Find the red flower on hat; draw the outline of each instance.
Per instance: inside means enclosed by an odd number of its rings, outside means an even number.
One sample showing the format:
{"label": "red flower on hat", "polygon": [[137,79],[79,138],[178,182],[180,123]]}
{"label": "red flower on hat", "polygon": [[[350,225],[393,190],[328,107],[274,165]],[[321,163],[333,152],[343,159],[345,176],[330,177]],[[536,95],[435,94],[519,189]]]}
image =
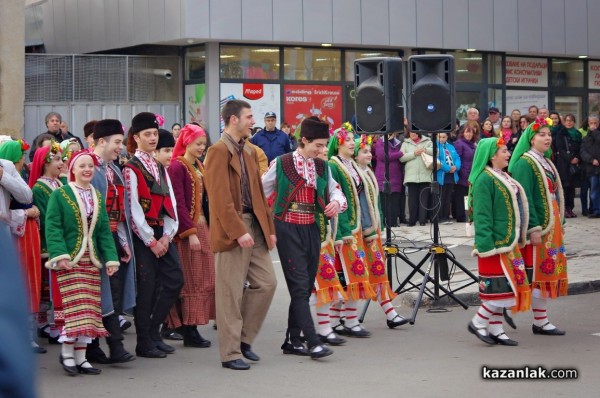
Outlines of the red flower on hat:
{"label": "red flower on hat", "polygon": [[532,127],[533,130],[536,131],[539,129],[540,125],[539,123],[535,123]]}

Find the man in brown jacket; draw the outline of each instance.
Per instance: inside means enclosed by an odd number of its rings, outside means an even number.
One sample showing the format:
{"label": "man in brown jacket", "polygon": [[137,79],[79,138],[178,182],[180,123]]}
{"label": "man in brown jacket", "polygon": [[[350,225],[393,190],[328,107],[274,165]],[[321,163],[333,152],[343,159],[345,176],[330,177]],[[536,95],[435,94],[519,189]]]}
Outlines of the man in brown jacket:
{"label": "man in brown jacket", "polygon": [[[277,282],[269,252],[276,244],[275,230],[269,207],[263,191],[256,150],[245,144],[254,123],[251,107],[246,101],[232,100],[226,103],[222,111],[225,128],[220,140],[208,150],[205,163],[205,181],[209,204],[211,244],[215,253],[216,285],[216,311],[222,367],[237,370],[245,370],[251,367],[241,357],[257,362],[260,358],[251,350],[251,346],[262,325],[272,300]],[[244,290],[246,280],[250,285]]]}

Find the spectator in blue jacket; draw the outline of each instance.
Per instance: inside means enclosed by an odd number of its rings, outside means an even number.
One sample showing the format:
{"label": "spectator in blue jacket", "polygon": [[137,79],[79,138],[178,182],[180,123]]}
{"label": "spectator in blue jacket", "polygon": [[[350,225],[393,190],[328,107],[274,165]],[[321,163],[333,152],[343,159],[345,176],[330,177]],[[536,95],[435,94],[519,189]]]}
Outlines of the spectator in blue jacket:
{"label": "spectator in blue jacket", "polygon": [[437,173],[437,180],[441,187],[439,214],[439,219],[442,224],[451,224],[449,216],[452,195],[453,189],[459,178],[458,173],[461,167],[461,160],[454,146],[448,142],[448,135],[445,133],[438,133],[438,156],[441,166]]}
{"label": "spectator in blue jacket", "polygon": [[254,135],[250,140],[251,143],[261,148],[265,153],[268,159],[269,165],[272,160],[281,155],[292,151],[288,135],[284,132],[276,128],[277,118],[275,112],[267,112],[264,119],[265,127]]}

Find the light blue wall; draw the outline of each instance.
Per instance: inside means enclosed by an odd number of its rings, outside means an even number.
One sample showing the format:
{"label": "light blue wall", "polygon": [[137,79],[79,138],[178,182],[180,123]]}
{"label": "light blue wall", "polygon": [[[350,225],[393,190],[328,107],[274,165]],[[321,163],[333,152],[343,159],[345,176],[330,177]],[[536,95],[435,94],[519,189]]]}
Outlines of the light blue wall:
{"label": "light blue wall", "polygon": [[517,54],[576,57],[581,54],[600,59],[600,40],[596,39],[600,17],[600,1],[596,0],[105,0],[49,0],[41,6],[44,10],[44,40],[49,53],[85,53],[151,43],[185,45],[188,38],[197,42],[222,41],[317,45],[324,42],[331,42],[334,46],[419,47],[454,49],[474,48],[480,51],[496,51]]}

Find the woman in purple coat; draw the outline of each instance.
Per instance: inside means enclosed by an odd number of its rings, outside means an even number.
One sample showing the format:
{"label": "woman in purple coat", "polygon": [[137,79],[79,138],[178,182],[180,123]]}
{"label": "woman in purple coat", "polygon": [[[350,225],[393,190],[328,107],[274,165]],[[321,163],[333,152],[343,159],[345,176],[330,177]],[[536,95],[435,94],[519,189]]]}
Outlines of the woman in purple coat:
{"label": "woman in purple coat", "polygon": [[208,347],[212,344],[200,335],[196,325],[204,325],[216,318],[215,309],[215,273],[214,258],[209,241],[209,232],[206,218],[203,212],[204,185],[203,180],[204,167],[198,159],[203,153],[206,147],[206,133],[201,127],[187,123],[180,131],[173,153],[173,158],[168,170],[176,200],[179,223],[179,227],[175,242],[180,256],[184,280],[179,302],[173,307],[167,319],[170,329],[183,328],[184,346],[200,348]]}
{"label": "woman in purple coat", "polygon": [[384,194],[384,188],[385,166],[384,139],[380,138],[375,144],[374,151],[376,162],[375,173],[381,195],[381,204],[384,217],[385,226],[398,227],[398,218],[400,223],[407,223],[405,213],[405,199],[403,183],[404,179],[403,165],[398,161],[404,154],[400,151],[401,141],[397,137],[397,133],[393,133],[388,135],[389,141],[389,170],[390,194]]}
{"label": "woman in purple coat", "polygon": [[476,144],[479,138],[478,130],[468,123],[460,134],[454,146],[461,160],[461,167],[458,173],[459,179],[455,187],[452,201],[453,213],[457,222],[467,222],[464,201],[464,197],[468,196],[468,178],[471,171]]}

